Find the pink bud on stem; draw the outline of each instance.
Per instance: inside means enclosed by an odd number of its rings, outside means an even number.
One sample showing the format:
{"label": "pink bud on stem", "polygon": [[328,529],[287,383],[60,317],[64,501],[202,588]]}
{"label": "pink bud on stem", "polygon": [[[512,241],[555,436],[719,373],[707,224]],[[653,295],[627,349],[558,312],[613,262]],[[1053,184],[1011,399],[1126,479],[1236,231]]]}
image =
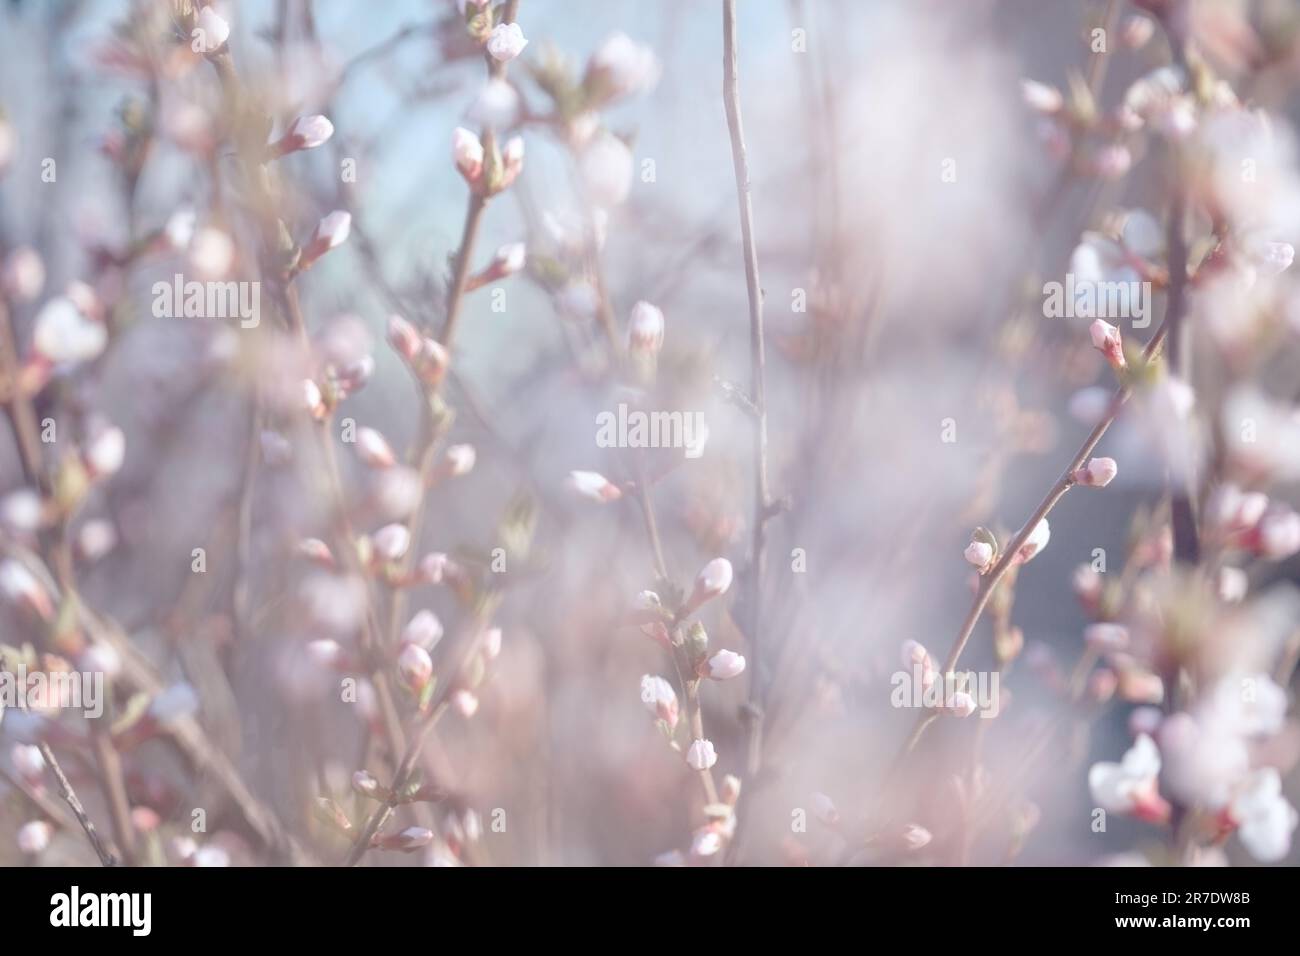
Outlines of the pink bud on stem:
{"label": "pink bud on stem", "polygon": [[1118,467],[1116,461],[1112,458],[1104,457],[1090,458],[1085,465],[1075,470],[1072,476],[1074,482],[1079,485],[1099,488],[1108,485],[1117,475]]}
{"label": "pink bud on stem", "polygon": [[1114,369],[1119,370],[1126,368],[1127,364],[1123,351],[1122,340],[1119,329],[1101,319],[1097,319],[1090,325],[1089,332],[1093,346],[1102,353]]}
{"label": "pink bud on stem", "polygon": [[297,118],[281,138],[268,146],[268,159],[275,159],[293,152],[317,147],[328,141],[333,135],[334,127],[328,118],[322,115],[310,115]]}
{"label": "pink bud on stem", "polygon": [[302,249],[295,271],[300,273],[308,269],[325,254],[345,242],[350,234],[351,216],[347,211],[335,210],[320,220],[311,238]]}
{"label": "pink bud on stem", "polygon": [[725,558],[714,558],[697,575],[692,593],[678,613],[678,618],[683,618],[697,609],[703,604],[723,594],[730,588],[733,578],[732,564]]}

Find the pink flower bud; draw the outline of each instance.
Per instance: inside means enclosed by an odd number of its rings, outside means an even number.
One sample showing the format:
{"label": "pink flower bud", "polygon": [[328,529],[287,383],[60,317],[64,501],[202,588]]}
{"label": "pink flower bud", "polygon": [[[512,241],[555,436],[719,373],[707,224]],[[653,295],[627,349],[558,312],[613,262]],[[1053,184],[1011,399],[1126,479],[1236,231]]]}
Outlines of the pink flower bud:
{"label": "pink flower bud", "polygon": [[1089,329],[1090,335],[1093,346],[1104,355],[1113,368],[1118,369],[1125,368],[1127,363],[1123,353],[1121,337],[1119,329],[1101,319],[1095,319]]}
{"label": "pink flower bud", "polygon": [[923,689],[929,689],[934,683],[938,675],[934,661],[925,647],[915,640],[906,640],[901,647],[901,660],[903,667],[913,674],[917,676]]}
{"label": "pink flower bud", "polygon": [[1108,144],[1096,150],[1092,156],[1090,165],[1093,172],[1097,177],[1107,180],[1118,180],[1128,173],[1132,165],[1132,155],[1129,149],[1122,144]]}
{"label": "pink flower bud", "polygon": [[96,479],[110,477],[119,470],[124,460],[125,450],[125,437],[120,428],[110,427],[103,430],[91,440],[84,453],[84,461],[92,479]]}
{"label": "pink flower bud", "polygon": [[587,471],[572,471],[569,477],[569,484],[571,488],[581,495],[595,501],[603,503],[617,500],[623,494],[619,488],[599,473]]}
{"label": "pink flower bud", "polygon": [[351,214],[345,211],[336,210],[324,216],[318,224],[315,235],[326,244],[326,249],[332,249],[342,244],[349,237],[351,225]]}
{"label": "pink flower bud", "polygon": [[225,45],[230,33],[230,27],[227,21],[217,14],[211,6],[206,6],[199,12],[193,37],[195,51],[207,54],[215,53]]}
{"label": "pink flower bud", "polygon": [[738,800],[741,793],[742,785],[741,780],[733,774],[726,774],[722,780],[719,789],[719,795],[722,802],[734,807]]}
{"label": "pink flower bud", "polygon": [[411,826],[395,834],[389,835],[376,835],[372,841],[372,846],[379,849],[401,852],[413,852],[427,846],[433,842],[434,836],[433,832],[427,828],[416,826]]}
{"label": "pink flower bud", "polygon": [[696,739],[689,747],[687,755],[687,763],[693,770],[704,771],[713,767],[717,760],[717,755],[712,743],[706,739]]}
{"label": "pink flower bud", "polygon": [[497,191],[503,190],[512,185],[522,170],[525,151],[524,141],[521,137],[515,136],[508,140],[501,152],[502,168],[502,176]]}
{"label": "pink flower bud", "polygon": [[444,457],[443,470],[448,477],[460,477],[469,473],[473,468],[476,462],[476,452],[473,446],[468,444],[458,444],[447,447]]}
{"label": "pink flower bud", "polygon": [[692,856],[702,858],[714,856],[723,848],[723,837],[719,829],[712,825],[703,826],[693,834],[691,852]]}
{"label": "pink flower bud", "polygon": [[479,698],[471,691],[462,688],[455,691],[452,696],[452,704],[463,717],[467,719],[471,717],[477,712],[479,705]]}
{"label": "pink flower bud", "polygon": [[269,147],[272,158],[285,155],[292,152],[318,147],[328,141],[333,136],[334,126],[326,116],[316,114],[297,118],[282,138]]}
{"label": "pink flower bud", "polygon": [[19,828],[16,838],[17,847],[22,854],[29,856],[38,855],[48,848],[53,834],[53,827],[45,821],[30,821]]}
{"label": "pink flower bud", "polygon": [[1094,487],[1104,487],[1110,483],[1117,474],[1118,466],[1114,459],[1106,457],[1090,458],[1087,463],[1073,473],[1073,479],[1076,484]]}
{"label": "pink flower bud", "polygon": [[1244,492],[1234,484],[1224,484],[1217,487],[1210,493],[1205,506],[1205,521],[1207,528],[1216,538],[1225,539],[1251,531],[1260,521],[1269,507],[1269,498],[1260,492]]}
{"label": "pink flower bud", "polygon": [[421,561],[419,567],[420,577],[424,582],[432,584],[441,584],[445,578],[451,578],[455,572],[455,566],[447,554],[439,552],[427,554]]}
{"label": "pink flower bud", "polygon": [[392,448],[382,434],[373,428],[363,427],[356,432],[356,443],[358,455],[362,462],[372,469],[384,469],[392,467],[396,463],[396,458]]}
{"label": "pink flower bud", "polygon": [[334,568],[335,562],[332,553],[324,541],[314,538],[307,538],[299,542],[296,548],[297,554],[316,564],[326,568]]}
{"label": "pink flower bud", "polygon": [[1103,583],[1101,574],[1089,565],[1085,564],[1076,568],[1072,578],[1072,587],[1080,602],[1087,608],[1094,608],[1101,597]]}
{"label": "pink flower bud", "polygon": [[484,158],[483,146],[478,136],[463,127],[458,127],[453,131],[452,152],[455,168],[470,185],[477,185],[481,178]]}
{"label": "pink flower bud", "polygon": [[1220,599],[1227,603],[1239,603],[1244,600],[1249,590],[1249,578],[1247,573],[1239,568],[1225,566],[1220,569],[1218,580],[1218,591]]}
{"label": "pink flower bud", "polygon": [[319,666],[329,669],[335,669],[341,667],[345,662],[346,655],[340,644],[332,639],[317,639],[309,642],[306,646],[306,652],[309,659]]}
{"label": "pink flower bud", "polygon": [[120,674],[122,667],[121,657],[111,645],[99,641],[88,646],[80,655],[78,659],[79,667],[84,671],[90,673],[101,673],[108,678],[113,678]]}
{"label": "pink flower bud", "polygon": [[382,520],[402,520],[410,518],[424,495],[423,483],[418,470],[401,464],[378,472],[371,487],[376,514]]}
{"label": "pink flower bud", "polygon": [[527,258],[527,251],[525,243],[509,243],[498,248],[491,263],[483,270],[469,279],[467,285],[467,291],[472,291],[485,285],[513,274],[524,268]]}
{"label": "pink flower bud", "polygon": [[584,85],[593,104],[602,104],[616,98],[635,94],[652,88],[659,79],[661,67],[650,46],[637,43],[622,32],[616,32],[605,39],[592,56],[586,70]]}
{"label": "pink flower bud", "polygon": [[93,519],[83,524],[76,534],[76,546],[79,556],[87,562],[94,562],[108,554],[117,544],[117,533],[111,521],[104,519]]}
{"label": "pink flower bud", "polygon": [[108,337],[104,324],[81,307],[69,296],[51,299],[37,314],[32,338],[34,350],[53,364],[84,362],[98,357],[107,345]]}
{"label": "pink flower bud", "polygon": [[198,849],[192,856],[191,864],[196,867],[215,868],[230,867],[230,853],[224,848],[217,845],[209,844]]}
{"label": "pink flower bud", "polygon": [[910,669],[917,668],[930,672],[934,670],[933,660],[924,646],[915,640],[906,640],[901,647],[901,658],[903,666]]}
{"label": "pink flower bud", "polygon": [[1251,251],[1253,260],[1262,275],[1275,276],[1289,268],[1294,261],[1295,251],[1291,243],[1270,241],[1261,243]]}
{"label": "pink flower bud", "polygon": [[1046,546],[1050,538],[1050,527],[1048,522],[1045,518],[1039,521],[1017,552],[1016,559],[1017,563],[1026,563]]}
{"label": "pink flower bud", "polygon": [[622,140],[610,133],[602,133],[591,141],[583,151],[579,159],[579,170],[588,198],[598,207],[609,208],[620,204],[628,197],[634,173],[634,159],[630,150]]}
{"label": "pink flower bud", "polygon": [[406,526],[399,524],[391,524],[378,529],[371,538],[376,555],[385,560],[391,562],[399,560],[409,548],[411,541],[410,531]]}
{"label": "pink flower bud", "polygon": [[137,806],[130,809],[130,819],[132,826],[138,831],[144,833],[153,833],[161,824],[161,818],[158,813],[148,806]]}
{"label": "pink flower bud", "polygon": [[821,792],[814,792],[811,796],[811,809],[815,818],[823,824],[829,827],[837,826],[840,820],[840,816],[835,805],[829,796]]}
{"label": "pink flower bud", "polygon": [[1037,112],[1050,115],[1059,112],[1064,104],[1064,99],[1060,91],[1054,87],[1040,82],[1025,79],[1021,81],[1022,98],[1029,107]]}
{"label": "pink flower bud", "polygon": [[378,799],[384,789],[378,779],[367,771],[361,770],[354,773],[351,780],[351,785],[354,792],[361,796]]}
{"label": "pink flower bud", "polygon": [[311,238],[303,248],[298,266],[299,271],[306,270],[321,257],[347,240],[351,226],[351,214],[345,211],[336,210],[323,217],[318,224]]}
{"label": "pink flower bud", "polygon": [[746,662],[744,657],[729,650],[720,650],[705,662],[702,675],[714,680],[726,680],[737,676],[745,670]]}
{"label": "pink flower bud", "polygon": [[1277,510],[1265,515],[1258,524],[1255,550],[1260,556],[1274,560],[1282,560],[1300,552],[1300,514],[1287,510]]}
{"label": "pink flower bud", "polygon": [[388,319],[388,340],[393,349],[408,363],[413,363],[419,355],[423,345],[421,335],[414,325],[400,316],[394,315]]}
{"label": "pink flower bud", "polygon": [[103,322],[105,309],[103,303],[93,288],[84,282],[73,280],[65,288],[65,296],[82,314],[97,321]]}
{"label": "pink flower bud", "polygon": [[634,305],[628,325],[628,351],[654,354],[660,350],[663,342],[665,326],[663,313],[656,306],[644,301],[639,301]]}
{"label": "pink flower bud", "polygon": [[486,268],[468,280],[467,291],[472,291],[490,283],[514,274],[523,269],[527,261],[527,247],[523,242],[504,244],[497,249],[493,259]]}
{"label": "pink flower bud", "polygon": [[5,496],[0,502],[0,523],[13,530],[25,534],[34,534],[41,526],[44,519],[44,505],[40,494],[31,488],[20,488]]}
{"label": "pink flower bud", "polygon": [[427,338],[422,341],[421,351],[416,361],[417,374],[424,383],[432,387],[440,383],[445,375],[450,363],[450,357],[446,348],[433,338]]}
{"label": "pink flower bud", "polygon": [[173,836],[168,839],[166,846],[166,854],[175,864],[187,864],[195,854],[198,848],[196,841],[192,838],[187,836]]}
{"label": "pink flower bud", "polygon": [[306,379],[301,383],[303,407],[314,420],[321,421],[328,415],[329,411],[320,388],[314,380]]}
{"label": "pink flower bud", "polygon": [[641,678],[641,700],[648,710],[666,723],[670,729],[675,728],[679,715],[679,707],[676,695],[670,684],[662,677],[646,675]]}
{"label": "pink flower bud", "polygon": [[1121,26],[1121,41],[1128,48],[1134,50],[1140,49],[1146,45],[1154,34],[1155,25],[1153,20],[1143,16],[1135,15],[1126,18]]}
{"label": "pink flower bud", "polygon": [[34,249],[28,246],[19,246],[14,248],[4,260],[3,269],[0,273],[0,286],[11,299],[17,302],[26,302],[34,300],[40,293],[45,284],[45,270],[42,258]]}
{"label": "pink flower bud", "polygon": [[518,272],[525,267],[527,255],[527,247],[521,241],[500,246],[496,251],[493,262],[494,271],[500,276],[504,277]]}
{"label": "pink flower bud", "polygon": [[969,717],[977,708],[976,700],[969,693],[962,691],[956,691],[948,697],[944,704],[943,708],[947,713],[960,718]]}
{"label": "pink flower bud", "polygon": [[480,89],[465,115],[476,126],[499,129],[511,127],[519,119],[520,96],[511,84],[502,78],[490,78]]}
{"label": "pink flower bud", "polygon": [[1109,812],[1131,814],[1150,823],[1167,821],[1171,807],[1158,793],[1158,777],[1162,764],[1161,755],[1154,742],[1149,736],[1141,735],[1120,762],[1099,762],[1090,767],[1088,778],[1092,798],[1097,805]]}
{"label": "pink flower bud", "polygon": [[933,835],[925,828],[916,824],[909,824],[903,828],[902,836],[903,842],[909,850],[914,851],[921,849],[930,843]]}
{"label": "pink flower bud", "polygon": [[726,558],[714,558],[700,571],[695,581],[692,594],[682,611],[682,615],[692,611],[704,603],[723,594],[730,588],[733,578],[732,564]]}
{"label": "pink flower bud", "polygon": [[403,642],[417,645],[430,651],[441,639],[444,633],[444,628],[437,616],[431,610],[423,609],[414,615],[403,630],[401,638]]}
{"label": "pink flower bud", "polygon": [[341,399],[354,394],[362,389],[370,379],[374,371],[374,358],[368,354],[364,354],[338,368],[334,369],[335,381],[335,387]]}
{"label": "pink flower bud", "polygon": [[45,770],[45,759],[39,746],[18,743],[14,745],[10,754],[11,762],[16,772],[23,778],[29,782],[39,781]]}
{"label": "pink flower bud", "polygon": [[422,692],[432,678],[433,666],[432,660],[428,652],[418,644],[408,644],[403,645],[397,661],[399,676],[405,686],[417,695]]}
{"label": "pink flower bud", "polygon": [[486,48],[489,55],[499,62],[508,62],[517,57],[528,43],[518,23],[502,23],[494,27],[487,41]]}
{"label": "pink flower bud", "polygon": [[993,547],[989,543],[981,541],[971,541],[963,553],[966,561],[982,572],[988,568],[994,557]]}
{"label": "pink flower bud", "polygon": [[10,558],[0,563],[0,594],[11,603],[32,613],[45,620],[51,619],[53,615],[53,603],[50,595],[27,566],[16,559]]}

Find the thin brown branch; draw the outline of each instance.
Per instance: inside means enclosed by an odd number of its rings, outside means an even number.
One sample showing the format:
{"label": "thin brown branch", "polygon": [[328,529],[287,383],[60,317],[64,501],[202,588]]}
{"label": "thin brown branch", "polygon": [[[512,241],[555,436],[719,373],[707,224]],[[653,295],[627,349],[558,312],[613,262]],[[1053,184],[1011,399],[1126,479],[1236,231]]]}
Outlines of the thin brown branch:
{"label": "thin brown branch", "polygon": [[[749,171],[738,85],[738,62],[735,0],[723,0],[723,96],[729,132],[743,246],[750,328],[751,376],[749,399],[754,407],[753,465],[754,471],[754,496],[748,602],[747,638],[749,679],[748,700],[744,713],[746,729],[746,772],[752,784],[762,767],[764,716],[763,708],[765,671],[762,630],[766,556],[767,523],[774,515],[768,477],[768,434],[766,392],[766,362],[762,292],[755,241]],[[738,854],[740,842],[738,830],[728,855]],[[748,803],[748,793],[741,797]]]}
{"label": "thin brown branch", "polygon": [[[100,836],[48,743],[42,740],[37,743],[46,765],[58,784],[61,796],[86,835],[102,866],[113,867],[120,865],[117,858]],[[18,697],[18,705],[23,712],[27,714],[27,707],[24,695],[20,693]],[[0,654],[0,670],[6,669],[6,664],[3,654]]]}
{"label": "thin brown branch", "polygon": [[[1052,510],[1074,484],[1074,472],[1081,467],[1113,423],[1132,394],[1132,385],[1126,381],[1113,395],[1108,413],[1099,421],[1072,458],[1069,464],[1017,534],[1007,546],[992,569],[982,577],[975,598],[943,667],[942,675],[953,672],[991,596],[1016,559],[1016,554],[1037,526]],[[1157,357],[1167,336],[1170,320],[1167,316],[1144,349],[1143,362],[1151,362]],[[916,747],[929,723],[926,715],[922,715],[895,763]]]}
{"label": "thin brown branch", "polygon": [[750,325],[751,359],[750,399],[755,407],[754,421],[753,462],[755,478],[753,532],[751,554],[748,642],[750,653],[747,770],[752,777],[761,767],[763,675],[761,622],[766,555],[767,523],[774,514],[768,480],[768,440],[766,390],[766,368],[763,311],[763,294],[760,284],[750,191],[750,179],[739,98],[735,11],[735,0],[723,0],[723,94],[729,128],[743,244]]}

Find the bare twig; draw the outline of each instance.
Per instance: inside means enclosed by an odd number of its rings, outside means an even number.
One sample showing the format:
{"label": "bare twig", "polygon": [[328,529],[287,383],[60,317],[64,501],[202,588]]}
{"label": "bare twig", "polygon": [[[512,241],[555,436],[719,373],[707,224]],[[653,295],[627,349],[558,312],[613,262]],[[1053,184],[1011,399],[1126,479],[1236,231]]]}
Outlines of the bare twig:
{"label": "bare twig", "polygon": [[[443,670],[444,682],[430,705],[428,714],[415,729],[395,773],[390,789],[395,796],[406,786],[418,764],[424,743],[444,711],[459,674],[472,654],[485,620],[485,610],[481,605],[461,640],[450,642],[464,647],[445,649],[444,654],[456,661],[450,671]],[[446,314],[437,340],[451,352],[481,221],[488,200],[471,191],[448,294]],[[451,417],[435,420],[430,405],[441,384],[430,388],[425,404],[425,427],[413,455],[416,460],[422,494],[409,526],[411,546],[399,563],[400,571],[409,570],[418,548],[427,516],[428,488],[436,462],[436,450]],[[344,865],[354,866],[370,846],[370,842],[391,816],[397,805],[393,798],[372,813],[350,850]],[[389,610],[389,646],[395,644],[405,616],[406,596],[401,587],[393,589]],[[501,22],[510,23],[517,17],[518,0],[507,0]],[[487,57],[490,76],[497,78],[504,76],[506,63]],[[491,128],[482,131],[485,148],[493,149]]]}
{"label": "bare twig", "polygon": [[[103,841],[49,745],[42,739],[37,743],[46,764],[59,786],[61,795],[84,832],[100,861],[102,866],[113,867],[120,865],[118,859]],[[18,696],[18,704],[23,713],[28,713],[25,697],[21,692]],[[4,655],[0,653],[0,670],[7,669]]]}
{"label": "bare twig", "polygon": [[[1017,534],[1007,546],[993,568],[981,578],[975,598],[943,667],[943,675],[954,671],[962,653],[994,591],[1015,560],[1016,554],[1037,526],[1052,510],[1074,484],[1073,474],[1083,464],[1112,424],[1132,394],[1132,385],[1127,382],[1117,389],[1112,398],[1108,412],[1094,428],[1077,451],[1064,471]],[[1150,362],[1156,358],[1166,338],[1169,322],[1168,314],[1143,351],[1143,362]],[[899,755],[899,759],[915,748],[929,724],[928,715],[922,715]]]}
{"label": "bare twig", "polygon": [[743,246],[750,325],[751,377],[749,398],[754,407],[753,465],[754,469],[754,510],[748,599],[749,611],[746,633],[750,658],[749,695],[745,712],[747,735],[746,769],[751,781],[761,770],[764,723],[763,710],[765,670],[762,655],[762,601],[765,575],[767,523],[773,515],[768,476],[768,438],[766,392],[766,368],[763,311],[763,294],[760,284],[750,191],[750,179],[739,96],[735,0],[723,0],[723,96],[729,129]]}

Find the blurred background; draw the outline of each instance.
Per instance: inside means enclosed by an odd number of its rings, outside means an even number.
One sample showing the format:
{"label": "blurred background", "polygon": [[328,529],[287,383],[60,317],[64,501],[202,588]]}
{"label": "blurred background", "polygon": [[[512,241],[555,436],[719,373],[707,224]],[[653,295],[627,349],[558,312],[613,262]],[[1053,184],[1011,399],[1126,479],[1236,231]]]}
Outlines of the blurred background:
{"label": "blurred background", "polygon": [[[1011,539],[1092,427],[1080,390],[1112,386],[1111,369],[1088,341],[1088,318],[1044,318],[1041,284],[1063,279],[1081,236],[1140,206],[1163,221],[1168,185],[1165,147],[1149,129],[1117,135],[1129,154],[1120,176],[1098,174],[1066,122],[1025,102],[1022,79],[1090,94],[1104,115],[1172,54],[1153,4],[1076,0],[739,0],[739,78],[766,323],[770,483],[789,507],[769,522],[759,655],[750,648],[753,420],[732,393],[751,389],[749,308],[722,82],[722,17],[719,3],[521,0],[516,17],[530,43],[509,67],[527,159],[517,182],[487,205],[475,262],[508,242],[528,245],[526,269],[465,298],[444,398],[456,414],[445,441],[475,447],[473,471],[436,487],[415,556],[438,552],[477,569],[499,545],[509,554],[492,623],[504,636],[471,715],[453,707],[425,747],[425,771],[451,794],[433,807],[434,844],[416,855],[375,862],[641,866],[691,842],[704,820],[698,784],[639,700],[642,674],[674,676],[665,650],[626,618],[640,590],[664,590],[632,495],[598,505],[567,487],[574,469],[628,479],[626,451],[596,445],[596,416],[625,397],[597,326],[602,296],[621,329],[638,300],[662,309],[665,330],[652,392],[661,407],[703,412],[710,437],[700,459],[647,456],[668,574],[683,589],[711,558],[730,558],[737,583],[700,612],[712,646],[748,656],[742,678],[702,683],[703,722],[723,773],[742,779],[739,832],[721,858],[758,865],[846,862],[1092,864],[1113,858],[1169,862],[1169,835],[1118,814],[1095,833],[1087,769],[1127,751],[1135,702],[1113,692],[1070,704],[1065,690],[1092,614],[1077,600],[1075,570],[1104,552],[1115,575],[1160,523],[1167,465],[1141,395],[1097,449],[1121,462],[1113,486],[1072,491],[1051,514],[1051,544],[1014,578],[1014,604],[978,624],[961,667],[997,670],[992,629],[1020,628],[1025,648],[1003,671],[1000,716],[938,721],[902,768],[893,759],[917,717],[889,702],[902,644],[916,640],[942,661],[970,605],[975,572],[961,556],[976,525]],[[259,800],[314,858],[333,863],[344,845],[312,808],[326,795],[358,825],[372,804],[349,790],[357,769],[386,780],[394,761],[307,646],[324,638],[355,651],[359,624],[345,585],[295,554],[301,539],[329,537],[323,462],[288,414],[259,430],[255,486],[248,492],[250,383],[273,389],[278,321],[264,288],[262,344],[235,323],[153,317],[152,283],[195,269],[195,247],[160,250],[155,237],[184,209],[234,241],[225,276],[252,277],[259,267],[215,73],[183,42],[168,2],[9,0],[0,7],[0,106],[12,145],[0,179],[0,254],[27,245],[44,263],[43,292],[9,307],[22,353],[43,305],[75,279],[103,301],[111,344],[93,364],[59,374],[35,401],[88,434],[102,418],[125,433],[122,469],[91,492],[71,528],[107,521],[114,544],[75,569],[84,603],[115,623],[167,684],[194,688],[197,723]],[[441,325],[468,192],[450,157],[452,129],[482,124],[483,58],[453,0],[369,4],[338,0],[223,3],[236,70],[281,131],[296,115],[327,114],[334,137],[275,164],[282,218],[299,242],[334,208],[352,213],[350,238],[295,281],[314,348],[373,356],[373,372],[337,414],[382,432],[399,455],[421,436],[420,394],[385,337],[392,313],[430,330]],[[126,793],[155,861],[193,861],[192,840],[244,865],[271,859],[224,780],[162,734],[122,754]],[[1190,42],[1243,103],[1271,114],[1281,143],[1296,112],[1300,6],[1289,0],[1198,2]],[[627,143],[632,160],[626,198],[591,214],[592,175],[539,76],[574,76],[616,32],[654,51],[658,81],[601,108],[598,123]],[[1295,558],[1250,564],[1250,594],[1223,629],[1279,658],[1298,624]],[[340,444],[342,480],[358,533],[406,519],[398,494]],[[1281,307],[1270,356],[1233,366],[1233,380],[1294,402],[1297,325]],[[857,850],[883,805],[933,838],[917,851]],[[476,613],[452,587],[413,586],[404,616],[430,609],[450,636]],[[0,789],[0,862],[21,862],[14,836],[35,810],[12,780]],[[97,769],[70,743],[67,763],[93,819],[108,818]],[[749,773],[744,712],[756,681],[764,722],[762,769]],[[0,644],[42,648],[40,630],[14,609],[0,611]],[[61,825],[42,860],[88,860],[83,835]],[[0,435],[0,493],[24,486],[17,446]],[[1268,758],[1286,773],[1300,745],[1289,721]],[[1,753],[41,732],[9,713]],[[1295,503],[1297,474],[1280,470],[1270,493]],[[1132,16],[1155,27],[1143,44],[1119,40]],[[1300,221],[1283,216],[1268,238],[1300,241]],[[1216,862],[1251,862],[1231,841]],[[1262,439],[1285,448],[1299,425]],[[193,808],[206,809],[206,832],[193,832]],[[237,627],[241,591],[251,623]]]}

